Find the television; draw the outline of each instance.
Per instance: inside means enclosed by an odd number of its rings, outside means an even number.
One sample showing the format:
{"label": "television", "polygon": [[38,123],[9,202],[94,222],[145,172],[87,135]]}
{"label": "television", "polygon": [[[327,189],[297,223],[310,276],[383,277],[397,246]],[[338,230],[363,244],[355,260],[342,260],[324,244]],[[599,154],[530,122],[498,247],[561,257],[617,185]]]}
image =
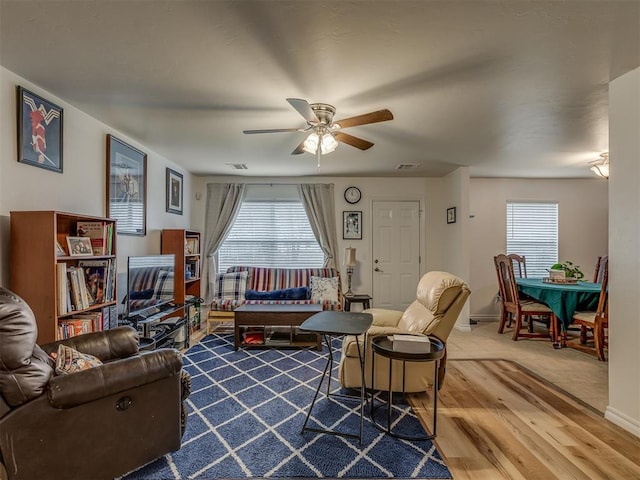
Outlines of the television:
{"label": "television", "polygon": [[145,317],[161,311],[163,307],[173,302],[175,297],[174,283],[175,269],[175,254],[170,254],[157,255],[133,256],[128,257],[125,305],[125,313],[127,317],[141,316]]}

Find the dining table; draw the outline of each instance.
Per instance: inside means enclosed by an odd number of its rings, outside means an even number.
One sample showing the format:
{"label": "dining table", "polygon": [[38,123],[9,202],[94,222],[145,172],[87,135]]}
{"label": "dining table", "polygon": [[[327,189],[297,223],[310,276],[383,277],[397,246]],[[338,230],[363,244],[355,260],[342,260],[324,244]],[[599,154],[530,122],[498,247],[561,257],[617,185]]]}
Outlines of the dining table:
{"label": "dining table", "polygon": [[519,293],[527,296],[547,305],[553,313],[552,321],[558,325],[559,329],[551,329],[556,331],[553,341],[555,348],[566,346],[566,336],[576,311],[596,311],[602,286],[600,283],[581,281],[574,283],[554,283],[542,278],[517,278],[516,282]]}

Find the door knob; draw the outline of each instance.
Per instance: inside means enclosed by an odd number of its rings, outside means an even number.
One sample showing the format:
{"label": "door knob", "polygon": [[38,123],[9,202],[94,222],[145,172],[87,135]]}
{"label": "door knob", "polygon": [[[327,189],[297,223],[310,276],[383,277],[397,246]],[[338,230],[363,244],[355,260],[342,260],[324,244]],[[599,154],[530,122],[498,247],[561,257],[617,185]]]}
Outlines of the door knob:
{"label": "door knob", "polygon": [[382,270],[376,267],[374,270],[376,272],[383,272]]}

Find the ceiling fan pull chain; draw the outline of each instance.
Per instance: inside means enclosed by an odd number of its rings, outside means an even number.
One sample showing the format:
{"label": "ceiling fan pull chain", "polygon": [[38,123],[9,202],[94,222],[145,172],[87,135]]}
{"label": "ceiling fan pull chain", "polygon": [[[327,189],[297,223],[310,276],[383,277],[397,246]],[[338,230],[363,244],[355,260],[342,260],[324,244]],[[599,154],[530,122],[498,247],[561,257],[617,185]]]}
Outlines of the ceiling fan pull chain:
{"label": "ceiling fan pull chain", "polygon": [[321,154],[321,150],[320,145],[319,143],[316,151],[317,161],[317,165],[318,173],[320,170]]}

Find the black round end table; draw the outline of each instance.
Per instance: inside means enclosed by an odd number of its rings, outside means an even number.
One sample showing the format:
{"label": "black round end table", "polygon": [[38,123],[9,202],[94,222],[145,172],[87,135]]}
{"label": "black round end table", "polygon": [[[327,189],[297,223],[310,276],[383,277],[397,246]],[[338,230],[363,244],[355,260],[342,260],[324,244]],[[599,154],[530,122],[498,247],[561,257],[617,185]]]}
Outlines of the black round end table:
{"label": "black round end table", "polygon": [[[443,342],[434,336],[427,336],[430,351],[411,351],[398,346],[394,349],[394,342],[385,336],[373,338],[371,344],[372,352],[371,388],[373,393],[370,411],[370,419],[377,428],[394,437],[412,441],[429,440],[436,437],[437,421],[438,368],[440,360],[444,355],[445,347]],[[434,362],[433,406],[433,432],[423,436],[412,436],[393,431],[391,417],[393,396],[392,385],[393,360],[402,361],[402,397],[406,403],[405,386],[406,362]],[[382,401],[375,406],[375,358],[376,354],[388,359],[389,367],[388,398],[386,402]],[[386,425],[376,418],[376,413],[383,406],[387,406]]]}

